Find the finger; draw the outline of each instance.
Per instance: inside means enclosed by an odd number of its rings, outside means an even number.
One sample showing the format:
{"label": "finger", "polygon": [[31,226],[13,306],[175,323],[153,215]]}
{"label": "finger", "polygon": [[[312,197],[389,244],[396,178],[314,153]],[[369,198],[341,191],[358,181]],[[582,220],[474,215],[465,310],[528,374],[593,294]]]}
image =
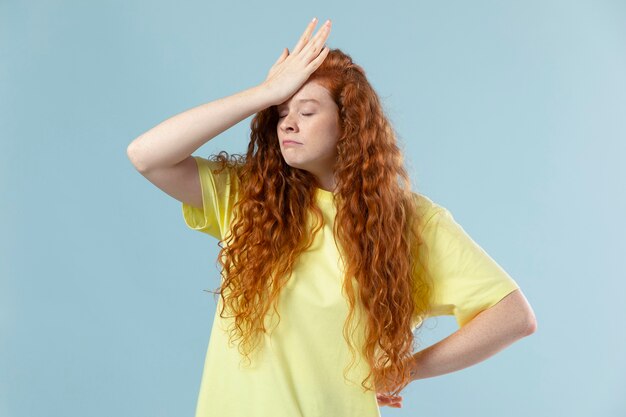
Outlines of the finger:
{"label": "finger", "polygon": [[382,394],[378,394],[377,397],[378,401],[386,405],[397,403],[402,401],[402,397],[400,396],[391,396]]}
{"label": "finger", "polygon": [[281,54],[271,67],[273,67],[275,66],[284,60],[289,54],[289,52],[287,48],[283,48],[283,50]]}
{"label": "finger", "polygon": [[331,30],[332,24],[332,23],[329,18],[325,23],[318,31],[314,36],[312,39],[312,42],[317,42],[318,44],[322,44],[325,42],[329,35]]}
{"label": "finger", "polygon": [[316,24],[317,24],[317,18],[314,18],[307,26],[305,30],[301,36],[298,42],[294,47],[292,51],[294,51],[291,53],[297,53],[305,46],[308,41],[310,37],[310,36],[314,29]]}
{"label": "finger", "polygon": [[326,46],[315,59],[314,59],[307,65],[306,69],[311,72],[315,71],[321,64],[328,55],[330,50],[331,49],[327,46]]}
{"label": "finger", "polygon": [[397,408],[401,408],[402,406],[401,402],[382,401],[379,401],[378,404],[380,406],[387,406]]}
{"label": "finger", "polygon": [[318,31],[302,49],[311,48],[311,47],[318,51],[322,49],[322,47],[326,41],[330,33],[331,28],[331,24],[330,20],[327,20],[324,25],[320,27]]}
{"label": "finger", "polygon": [[302,49],[304,52],[305,48],[307,51],[312,50],[320,50],[322,46],[325,42],[329,35],[331,27],[331,23],[329,19]]}
{"label": "finger", "polygon": [[388,400],[394,402],[398,401],[402,401],[403,397],[400,395],[395,395],[381,394],[377,394],[377,398]]}

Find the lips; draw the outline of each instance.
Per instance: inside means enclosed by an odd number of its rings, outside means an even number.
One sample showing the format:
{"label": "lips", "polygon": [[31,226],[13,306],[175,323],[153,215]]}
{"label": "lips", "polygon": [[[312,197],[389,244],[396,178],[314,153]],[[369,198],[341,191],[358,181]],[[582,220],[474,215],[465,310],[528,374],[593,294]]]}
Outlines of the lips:
{"label": "lips", "polygon": [[283,145],[292,144],[303,144],[301,143],[296,141],[290,140],[284,140],[283,143]]}

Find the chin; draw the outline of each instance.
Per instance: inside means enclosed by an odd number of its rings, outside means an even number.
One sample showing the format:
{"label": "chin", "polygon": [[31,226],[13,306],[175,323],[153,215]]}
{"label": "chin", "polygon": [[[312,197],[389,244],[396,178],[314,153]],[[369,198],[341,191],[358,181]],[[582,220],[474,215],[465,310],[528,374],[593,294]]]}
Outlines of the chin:
{"label": "chin", "polygon": [[306,170],[306,167],[302,164],[296,163],[298,162],[287,160],[289,159],[284,159],[285,163],[291,167],[297,169]]}

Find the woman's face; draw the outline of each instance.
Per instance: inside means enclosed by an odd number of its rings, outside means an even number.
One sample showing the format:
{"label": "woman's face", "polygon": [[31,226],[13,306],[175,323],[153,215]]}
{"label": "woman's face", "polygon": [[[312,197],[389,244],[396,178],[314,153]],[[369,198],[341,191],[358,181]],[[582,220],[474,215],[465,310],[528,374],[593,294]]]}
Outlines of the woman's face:
{"label": "woman's face", "polygon": [[[313,81],[308,81],[291,98],[277,106],[278,116],[277,131],[281,152],[286,163],[290,166],[308,171],[317,176],[323,188],[334,189],[333,170],[337,154],[337,142],[340,135],[339,116],[339,109],[326,88]],[[289,139],[298,143],[286,143]]]}

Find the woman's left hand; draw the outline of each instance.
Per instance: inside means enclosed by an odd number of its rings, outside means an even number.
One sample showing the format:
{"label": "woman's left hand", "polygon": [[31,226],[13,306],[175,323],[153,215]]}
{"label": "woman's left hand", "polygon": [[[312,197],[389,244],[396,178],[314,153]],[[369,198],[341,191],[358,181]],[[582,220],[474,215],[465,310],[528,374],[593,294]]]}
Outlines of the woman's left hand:
{"label": "woman's left hand", "polygon": [[402,406],[402,396],[398,395],[399,396],[395,396],[379,393],[377,393],[377,399],[379,406],[387,406],[397,408],[401,408]]}
{"label": "woman's left hand", "polygon": [[377,389],[377,396],[378,404],[382,406],[387,406],[400,408],[402,401],[402,395],[392,395],[391,393],[398,389],[403,389],[407,386],[402,387],[399,383],[399,377],[395,373],[387,374],[386,380],[379,379],[380,377],[376,378],[374,383]]}
{"label": "woman's left hand", "polygon": [[392,372],[387,375],[384,381],[380,376],[376,377],[374,383],[378,394],[382,394],[387,395],[394,392],[399,389],[402,390],[407,386],[402,386],[399,382],[400,379],[396,373]]}

